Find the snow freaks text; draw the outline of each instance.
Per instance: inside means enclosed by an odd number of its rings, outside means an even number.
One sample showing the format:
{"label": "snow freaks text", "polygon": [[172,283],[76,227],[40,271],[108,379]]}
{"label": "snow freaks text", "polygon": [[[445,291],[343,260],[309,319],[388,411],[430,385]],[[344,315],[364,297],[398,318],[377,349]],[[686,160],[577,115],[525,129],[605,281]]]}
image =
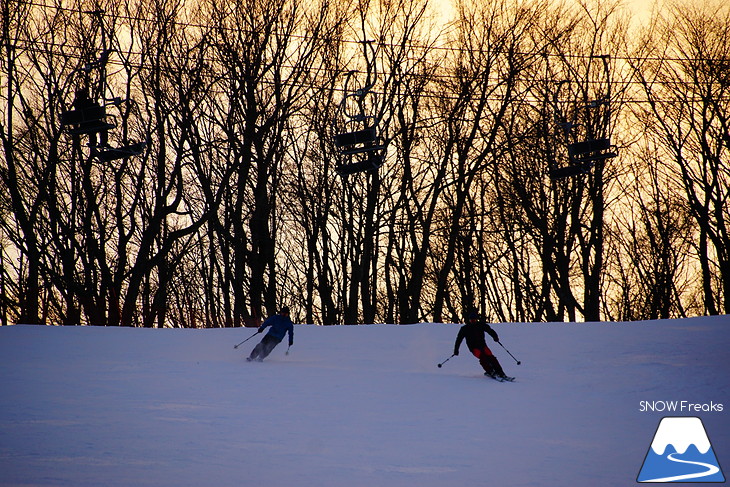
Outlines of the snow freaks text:
{"label": "snow freaks text", "polygon": [[710,403],[696,403],[684,400],[673,400],[669,401],[665,400],[648,401],[642,400],[639,404],[639,412],[667,412],[686,413],[709,412],[722,412],[724,408],[723,403],[708,402]]}

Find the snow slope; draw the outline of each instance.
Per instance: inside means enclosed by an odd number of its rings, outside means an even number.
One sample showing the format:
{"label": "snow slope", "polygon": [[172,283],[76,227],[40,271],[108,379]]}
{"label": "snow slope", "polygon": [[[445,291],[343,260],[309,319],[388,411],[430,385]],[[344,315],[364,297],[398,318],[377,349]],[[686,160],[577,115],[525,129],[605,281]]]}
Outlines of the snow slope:
{"label": "snow slope", "polygon": [[[523,363],[519,366],[497,343],[491,346],[508,374],[518,376],[515,383],[500,383],[484,377],[466,347],[440,369],[435,365],[451,355],[458,326],[438,324],[321,327],[295,326],[295,343],[287,357],[282,343],[264,363],[247,363],[244,359],[259,337],[234,350],[233,346],[253,333],[251,329],[172,330],[86,327],[11,326],[0,329],[0,486],[272,486],[277,487],[380,486],[633,486],[660,420],[665,416],[700,416],[721,466],[730,467],[730,316],[671,321],[588,324],[494,324],[503,344]],[[671,412],[646,410],[647,402],[662,408],[663,401],[683,401],[700,407]]]}

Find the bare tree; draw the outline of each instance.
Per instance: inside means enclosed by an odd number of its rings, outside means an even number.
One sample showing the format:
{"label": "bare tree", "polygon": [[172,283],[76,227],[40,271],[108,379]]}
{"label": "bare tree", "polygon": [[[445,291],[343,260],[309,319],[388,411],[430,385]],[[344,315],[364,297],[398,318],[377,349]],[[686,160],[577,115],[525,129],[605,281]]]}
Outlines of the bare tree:
{"label": "bare tree", "polygon": [[388,75],[383,86],[389,95],[386,100],[390,137],[390,150],[393,156],[383,170],[386,179],[383,203],[386,209],[387,233],[384,249],[384,300],[383,319],[388,322],[415,323],[425,318],[426,314],[422,306],[423,291],[426,279],[435,216],[447,166],[434,160],[428,141],[436,123],[432,111],[433,101],[444,95],[437,92],[437,85],[432,81],[445,52],[437,49],[435,45],[441,33],[434,25],[427,2],[406,2],[399,5],[396,19],[383,23],[387,26],[383,47],[383,60]]}
{"label": "bare tree", "polygon": [[[624,218],[619,218],[614,238],[620,244],[615,248],[618,273],[613,273],[609,280],[616,280],[616,286],[620,291],[605,313],[622,321],[652,319],[666,319],[687,316],[687,307],[692,308],[685,295],[692,292],[683,273],[690,268],[689,262],[692,251],[692,236],[695,232],[695,224],[682,198],[680,189],[672,190],[676,184],[667,171],[666,164],[656,157],[657,149],[651,146],[636,154],[637,168],[630,186],[622,189],[634,197],[631,206],[626,208]],[[613,296],[608,296],[607,300],[611,301]]]}
{"label": "bare tree", "polygon": [[[25,57],[27,53],[20,47],[35,36],[34,27],[35,23],[26,19],[31,19],[29,6],[21,2],[4,2],[2,8],[2,41],[3,49],[1,62],[3,114],[0,130],[3,147],[3,164],[0,173],[3,193],[9,195],[6,203],[12,211],[12,218],[6,218],[7,213],[3,212],[3,230],[17,249],[19,256],[16,277],[18,281],[15,296],[3,295],[3,301],[11,299],[17,303],[19,323],[41,323],[40,311],[42,243],[37,239],[36,224],[42,201],[41,195],[26,183],[43,171],[36,172],[37,167],[27,167],[24,153],[33,156],[34,152],[24,152],[23,148],[29,149],[30,132],[35,126],[32,120],[26,121],[26,116],[34,117],[31,106],[32,100],[28,100],[21,89],[31,74],[26,70]],[[9,268],[3,265],[3,279]]]}
{"label": "bare tree", "polygon": [[612,162],[597,161],[589,172],[560,180],[546,180],[548,168],[569,163],[569,146],[579,141],[609,138],[615,125],[613,118],[618,114],[626,82],[612,78],[617,69],[614,60],[605,52],[623,52],[621,23],[611,23],[615,7],[608,6],[591,12],[586,6],[579,10],[553,11],[551,16],[543,16],[536,33],[541,31],[541,62],[533,62],[530,79],[535,80],[525,86],[524,95],[510,120],[506,154],[498,166],[495,205],[505,232],[503,239],[507,245],[511,271],[502,271],[514,285],[508,294],[513,297],[519,319],[538,320],[577,320],[579,312],[585,320],[600,320],[604,289],[605,254],[611,244],[605,237],[606,214],[611,182],[615,179],[616,169]]}
{"label": "bare tree", "polygon": [[508,123],[510,111],[518,93],[517,80],[529,64],[532,54],[521,51],[527,32],[538,13],[528,9],[510,8],[507,3],[500,2],[489,6],[460,4],[456,27],[458,35],[453,46],[456,56],[445,92],[453,94],[453,100],[446,100],[448,110],[441,113],[448,136],[444,158],[450,164],[450,173],[446,176],[451,186],[445,201],[448,207],[443,223],[446,230],[442,263],[439,267],[433,306],[433,320],[442,321],[444,317],[444,308],[448,308],[451,319],[460,320],[464,308],[477,305],[468,285],[461,286],[468,293],[455,302],[449,297],[451,293],[450,278],[458,280],[476,278],[471,268],[455,269],[454,265],[464,245],[474,237],[475,222],[468,217],[468,209],[477,194],[474,189],[479,181],[490,184],[485,176],[494,163],[505,140],[504,128]]}
{"label": "bare tree", "polygon": [[651,30],[654,40],[646,43],[652,58],[642,63],[635,63],[635,71],[648,99],[648,110],[640,115],[668,158],[674,162],[672,173],[683,189],[688,207],[699,228],[695,251],[701,271],[705,311],[710,314],[726,313],[730,311],[730,266],[730,234],[727,223],[730,216],[728,187],[730,174],[725,163],[730,149],[730,117],[728,63],[730,56],[730,10],[725,6],[717,8],[684,5],[671,8],[671,16],[657,19]]}
{"label": "bare tree", "polygon": [[228,158],[237,168],[230,196],[225,202],[223,220],[216,230],[230,257],[225,263],[232,271],[230,283],[234,301],[234,324],[249,317],[260,318],[264,312],[273,313],[277,307],[278,267],[276,250],[280,221],[280,199],[282,178],[288,159],[286,143],[291,118],[304,109],[322,68],[323,58],[318,51],[327,46],[333,16],[328,11],[336,7],[326,2],[316,5],[307,5],[297,0],[284,0],[271,3],[244,1],[231,4],[210,4],[207,9],[215,27],[211,41],[217,52],[216,56],[225,96],[221,98],[215,116],[220,121]]}
{"label": "bare tree", "polygon": [[292,122],[298,120],[300,124],[291,124],[287,134],[292,162],[284,167],[289,176],[286,180],[284,197],[280,202],[285,208],[285,212],[293,218],[290,226],[281,230],[281,248],[286,255],[299,260],[286,274],[293,283],[287,286],[290,301],[294,296],[301,296],[299,303],[305,310],[305,322],[310,323],[319,322],[326,325],[338,324],[341,317],[341,309],[337,304],[337,296],[341,295],[341,288],[344,284],[339,263],[333,217],[339,206],[338,202],[346,188],[336,183],[334,170],[336,158],[335,150],[331,142],[335,132],[333,121],[340,102],[341,93],[338,89],[337,74],[342,71],[342,24],[336,22],[332,32],[326,37],[330,42],[321,49],[323,71],[312,88],[308,106],[301,116],[293,118]]}

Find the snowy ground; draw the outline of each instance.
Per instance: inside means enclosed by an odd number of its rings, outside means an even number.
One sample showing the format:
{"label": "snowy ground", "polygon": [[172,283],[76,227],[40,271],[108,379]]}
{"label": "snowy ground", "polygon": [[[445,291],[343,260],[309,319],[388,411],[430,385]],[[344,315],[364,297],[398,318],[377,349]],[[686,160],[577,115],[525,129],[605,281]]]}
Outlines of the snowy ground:
{"label": "snowy ground", "polygon": [[[615,324],[494,324],[504,345],[523,363],[519,365],[496,343],[492,347],[508,374],[517,376],[516,383],[499,383],[483,377],[477,362],[462,344],[462,352],[439,369],[435,365],[451,355],[458,326],[437,324],[331,327],[297,326],[290,356],[282,343],[264,363],[247,363],[244,359],[259,337],[234,350],[233,346],[251,334],[253,330],[158,330],[121,328],[16,326],[0,328],[0,486],[270,486],[274,487],[487,486],[632,486],[635,481],[660,419],[665,416],[697,416],[702,419],[726,479],[730,473],[730,316],[673,321]],[[642,412],[643,401],[684,401],[705,406],[723,404],[723,411]]]}

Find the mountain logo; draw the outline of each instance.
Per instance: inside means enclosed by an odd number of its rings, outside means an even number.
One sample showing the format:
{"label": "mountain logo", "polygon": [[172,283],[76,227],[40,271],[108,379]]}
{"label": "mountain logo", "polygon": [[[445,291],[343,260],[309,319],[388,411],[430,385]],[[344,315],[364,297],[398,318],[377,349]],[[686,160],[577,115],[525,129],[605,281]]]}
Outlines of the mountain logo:
{"label": "mountain logo", "polygon": [[664,417],[660,422],[646,456],[640,472],[637,478],[637,482],[654,482],[658,483],[673,482],[710,482],[718,483],[725,482],[725,478],[720,467],[703,424],[699,417]]}

